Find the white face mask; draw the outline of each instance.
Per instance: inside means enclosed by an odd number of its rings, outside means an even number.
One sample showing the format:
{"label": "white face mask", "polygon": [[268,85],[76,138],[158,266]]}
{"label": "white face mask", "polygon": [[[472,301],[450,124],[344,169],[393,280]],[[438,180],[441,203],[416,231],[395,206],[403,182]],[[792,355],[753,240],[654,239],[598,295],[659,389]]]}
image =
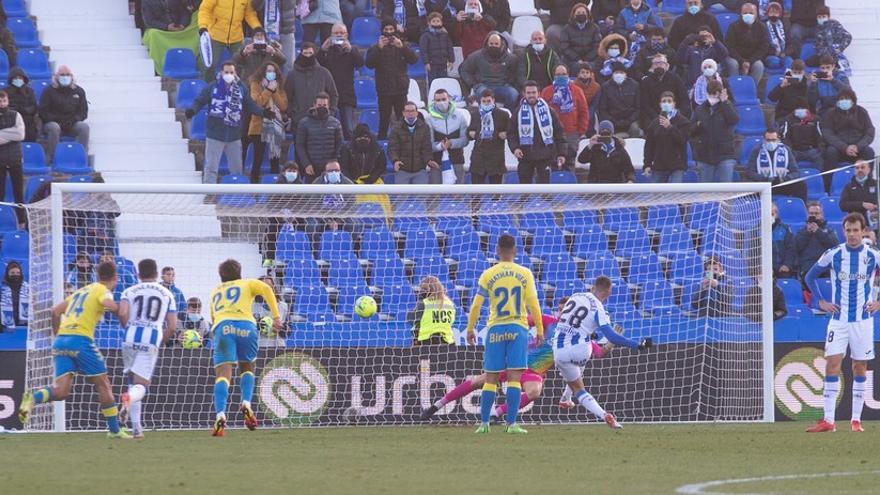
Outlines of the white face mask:
{"label": "white face mask", "polygon": [[720,102],[720,98],[718,97],[709,96],[708,98],[707,96],[707,102],[708,100],[709,104],[713,106]]}
{"label": "white face mask", "polygon": [[618,84],[622,84],[626,79],[626,77],[627,77],[625,73],[614,73],[612,77],[613,81]]}
{"label": "white face mask", "polygon": [[536,52],[540,52],[544,50],[545,44],[541,43],[532,43],[532,46]]}
{"label": "white face mask", "polygon": [[607,52],[609,57],[614,58],[618,57],[620,54],[620,49],[616,48],[611,48],[607,50]]}
{"label": "white face mask", "polygon": [[224,73],[222,77],[223,79],[227,84],[231,84],[235,79],[235,75],[233,74],[228,73]]}
{"label": "white face mask", "polygon": [[716,74],[716,69],[711,67],[705,67],[702,72],[705,77],[712,77]]}

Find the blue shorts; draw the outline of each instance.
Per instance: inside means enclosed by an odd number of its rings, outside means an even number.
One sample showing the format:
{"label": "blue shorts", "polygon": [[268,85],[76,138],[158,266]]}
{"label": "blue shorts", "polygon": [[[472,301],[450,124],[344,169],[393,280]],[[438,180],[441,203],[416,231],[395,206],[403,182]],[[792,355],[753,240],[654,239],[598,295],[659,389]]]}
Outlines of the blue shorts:
{"label": "blue shorts", "polygon": [[484,358],[484,370],[488,372],[499,372],[510,369],[526,369],[528,365],[528,329],[516,324],[495,325],[488,329],[485,343]]}
{"label": "blue shorts", "polygon": [[105,362],[93,339],[79,335],[59,335],[54,340],[52,351],[56,378],[69,374],[81,374],[87,377],[102,375],[108,373]]}
{"label": "blue shorts", "polygon": [[231,363],[244,362],[254,362],[257,356],[259,336],[254,322],[239,320],[225,320],[215,325],[213,332],[214,344],[214,366]]}

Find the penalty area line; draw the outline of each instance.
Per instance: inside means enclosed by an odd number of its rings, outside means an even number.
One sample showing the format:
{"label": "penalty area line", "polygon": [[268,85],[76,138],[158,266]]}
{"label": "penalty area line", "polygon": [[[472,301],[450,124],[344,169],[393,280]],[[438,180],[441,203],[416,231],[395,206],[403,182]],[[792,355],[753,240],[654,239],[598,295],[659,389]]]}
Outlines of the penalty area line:
{"label": "penalty area line", "polygon": [[864,475],[869,474],[880,475],[880,470],[870,470],[868,471],[859,471],[837,472],[782,475],[720,480],[684,485],[677,488],[675,493],[689,495],[770,495],[756,492],[745,494],[738,492],[734,494],[716,491],[706,491],[706,489],[732,484],[737,484],[768,481],[779,481],[790,480],[811,479],[827,477],[840,477]]}

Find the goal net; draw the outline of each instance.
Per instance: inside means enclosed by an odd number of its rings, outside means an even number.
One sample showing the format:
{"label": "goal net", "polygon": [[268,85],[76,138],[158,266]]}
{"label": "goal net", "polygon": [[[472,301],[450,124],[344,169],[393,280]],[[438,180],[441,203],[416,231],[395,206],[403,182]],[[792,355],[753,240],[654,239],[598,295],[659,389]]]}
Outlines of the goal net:
{"label": "goal net", "polygon": [[[270,276],[285,314],[286,332],[261,334],[254,405],[263,426],[417,425],[420,412],[466,378],[481,374],[483,346],[467,346],[464,331],[477,278],[495,262],[495,243],[502,232],[514,235],[518,242],[517,262],[533,270],[543,313],[552,314],[562,298],[588,289],[598,275],[608,275],[615,284],[606,305],[613,321],[632,339],[653,338],[654,348],[644,351],[615,348],[588,363],[583,374],[589,391],[622,422],[772,421],[772,333],[770,277],[761,260],[769,260],[769,190],[762,185],[490,186],[423,187],[387,186],[221,186],[54,184],[52,198],[30,206],[31,244],[29,270],[33,308],[28,347],[27,388],[47,386],[53,379],[50,306],[67,292],[91,281],[100,257],[113,257],[120,273],[114,297],[136,281],[136,264],[142,258],[155,258],[160,268],[173,267],[173,286],[182,293],[179,330],[162,350],[144,407],[143,422],[147,429],[206,429],[213,419],[212,338],[182,342],[210,316],[209,291],[219,283],[217,264],[230,257],[242,262],[244,277]],[[419,284],[427,275],[439,278],[456,310],[453,345],[414,345],[412,313],[419,300]],[[71,398],[61,405],[37,407],[28,426],[32,430],[97,430],[105,428],[92,387],[79,376]],[[580,423],[597,420],[583,410],[562,410],[557,406],[565,384],[552,367],[547,373],[542,395],[520,414],[525,423]],[[109,313],[96,329],[96,343],[105,357],[116,395],[125,389],[120,348],[124,331]],[[442,407],[431,423],[466,424],[478,421],[479,390]],[[366,319],[355,314],[355,301],[366,294],[378,301],[378,314]],[[230,399],[230,425],[240,427],[238,378],[235,374]],[[477,328],[485,334],[487,311],[485,306]],[[257,302],[254,314],[264,314],[265,307]]]}

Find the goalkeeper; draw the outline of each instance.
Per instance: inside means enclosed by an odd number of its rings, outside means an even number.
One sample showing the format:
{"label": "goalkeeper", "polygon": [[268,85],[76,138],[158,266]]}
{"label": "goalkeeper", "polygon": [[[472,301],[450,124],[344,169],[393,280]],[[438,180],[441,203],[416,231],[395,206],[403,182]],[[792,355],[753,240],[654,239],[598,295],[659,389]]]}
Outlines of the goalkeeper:
{"label": "goalkeeper", "polygon": [[446,289],[437,277],[427,276],[420,282],[419,295],[420,300],[415,310],[409,313],[408,320],[413,324],[414,345],[436,345],[443,344],[450,345],[454,343],[452,327],[455,321],[456,313],[456,307],[446,294]]}

